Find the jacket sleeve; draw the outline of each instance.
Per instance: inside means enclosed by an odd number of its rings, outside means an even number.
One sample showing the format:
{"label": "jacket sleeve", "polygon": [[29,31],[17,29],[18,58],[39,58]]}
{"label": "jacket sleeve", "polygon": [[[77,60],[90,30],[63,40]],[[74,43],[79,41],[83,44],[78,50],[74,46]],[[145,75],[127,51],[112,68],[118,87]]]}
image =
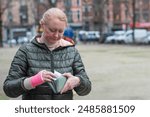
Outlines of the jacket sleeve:
{"label": "jacket sleeve", "polygon": [[26,90],[23,85],[23,80],[24,80],[26,76],[27,64],[25,49],[24,48],[26,47],[21,47],[16,53],[16,55],[15,55],[10,67],[8,75],[6,79],[3,84],[3,89],[5,93],[8,97],[17,97],[24,93]]}
{"label": "jacket sleeve", "polygon": [[85,68],[80,55],[76,49],[76,51],[75,60],[73,65],[74,75],[80,78],[80,85],[74,88],[74,89],[78,95],[83,96],[89,94],[91,90],[91,81],[90,81],[88,76],[87,75],[86,70],[85,72]]}

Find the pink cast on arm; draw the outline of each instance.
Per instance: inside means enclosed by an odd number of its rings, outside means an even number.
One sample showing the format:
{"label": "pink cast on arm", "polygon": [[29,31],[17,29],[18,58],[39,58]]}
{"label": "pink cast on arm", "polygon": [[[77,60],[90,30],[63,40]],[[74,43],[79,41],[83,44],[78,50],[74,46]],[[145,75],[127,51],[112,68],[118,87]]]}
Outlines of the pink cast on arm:
{"label": "pink cast on arm", "polygon": [[44,71],[42,71],[37,74],[31,77],[31,78],[30,82],[32,87],[35,87],[39,85],[44,83],[43,77],[42,76],[42,72]]}

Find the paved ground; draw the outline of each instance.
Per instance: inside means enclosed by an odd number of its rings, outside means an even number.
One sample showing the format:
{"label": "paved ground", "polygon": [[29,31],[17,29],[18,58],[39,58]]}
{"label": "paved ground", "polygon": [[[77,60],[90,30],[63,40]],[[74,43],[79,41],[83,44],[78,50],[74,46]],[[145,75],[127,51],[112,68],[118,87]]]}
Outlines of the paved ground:
{"label": "paved ground", "polygon": [[[150,99],[150,95],[149,91],[150,87],[149,82],[150,84],[150,46],[135,46],[113,45],[107,45],[89,44],[83,45],[81,44],[76,46],[78,48],[80,52],[88,74],[91,80],[92,84],[92,90],[90,94],[86,96],[82,97],[78,96],[75,93],[73,98],[78,99],[83,99],[104,100],[128,100],[126,99],[133,100],[131,99],[139,100],[143,100]],[[0,86],[0,99],[9,99],[4,94],[2,90],[2,85],[5,78],[8,72],[9,67],[13,56],[17,49],[16,47],[12,48],[0,48],[0,81],[1,79]]]}

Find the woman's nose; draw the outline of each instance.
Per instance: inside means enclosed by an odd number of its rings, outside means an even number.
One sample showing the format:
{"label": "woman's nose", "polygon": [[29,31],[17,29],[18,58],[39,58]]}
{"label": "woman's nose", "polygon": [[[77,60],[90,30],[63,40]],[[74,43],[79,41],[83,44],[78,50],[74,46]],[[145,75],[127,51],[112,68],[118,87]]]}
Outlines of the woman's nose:
{"label": "woman's nose", "polygon": [[59,37],[59,32],[57,30],[54,34],[55,37]]}

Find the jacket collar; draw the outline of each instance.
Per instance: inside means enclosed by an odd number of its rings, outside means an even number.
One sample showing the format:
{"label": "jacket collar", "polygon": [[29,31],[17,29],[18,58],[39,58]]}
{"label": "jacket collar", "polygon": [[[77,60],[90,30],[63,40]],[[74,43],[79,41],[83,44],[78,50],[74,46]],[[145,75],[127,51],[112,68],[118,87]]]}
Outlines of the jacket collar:
{"label": "jacket collar", "polygon": [[[31,42],[32,43],[37,46],[44,49],[48,49],[49,51],[49,48],[45,45],[47,44],[41,43],[40,44],[37,40],[37,38],[41,37],[42,36],[38,35],[36,36],[35,36]],[[70,46],[74,46],[75,45],[65,40],[63,41],[65,42],[58,47],[53,50],[55,50],[63,48]],[[62,41],[61,40],[61,42],[62,42]]]}

